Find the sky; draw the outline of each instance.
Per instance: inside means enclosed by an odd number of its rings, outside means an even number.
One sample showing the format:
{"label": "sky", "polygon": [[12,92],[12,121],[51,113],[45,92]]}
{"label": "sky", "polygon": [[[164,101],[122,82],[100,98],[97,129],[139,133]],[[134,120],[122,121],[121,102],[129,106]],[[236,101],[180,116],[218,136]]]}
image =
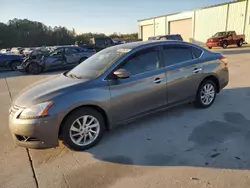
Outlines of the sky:
{"label": "sky", "polygon": [[0,22],[6,23],[11,19],[15,18],[24,19],[24,18],[35,21],[39,21],[48,26],[64,26],[70,29],[74,29],[78,34],[86,32],[102,33],[109,34],[116,32],[125,33],[137,32],[137,22],[138,20],[171,13],[180,12],[206,6],[223,3],[234,0],[0,0],[0,5],[1,9],[0,14]]}

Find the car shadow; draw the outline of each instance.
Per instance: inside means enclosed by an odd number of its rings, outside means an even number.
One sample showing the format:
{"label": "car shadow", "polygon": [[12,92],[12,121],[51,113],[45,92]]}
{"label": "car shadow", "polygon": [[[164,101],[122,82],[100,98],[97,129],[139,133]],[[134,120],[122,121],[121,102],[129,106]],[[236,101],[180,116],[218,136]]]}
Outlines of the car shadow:
{"label": "car shadow", "polygon": [[153,115],[145,117],[135,122],[120,127],[106,133],[101,141],[94,147],[84,152],[92,154],[96,159],[107,162],[129,165],[150,166],[188,166],[217,168],[236,169],[250,169],[250,152],[249,148],[250,136],[250,117],[249,113],[250,99],[250,88],[238,88],[234,89],[225,89],[218,95],[214,105],[207,109],[196,109],[191,104],[178,107]]}
{"label": "car shadow", "polygon": [[249,49],[244,49],[238,50],[240,49],[236,50],[226,50],[216,51],[219,52],[225,55],[230,55],[245,54],[250,53],[250,49],[248,48]]}

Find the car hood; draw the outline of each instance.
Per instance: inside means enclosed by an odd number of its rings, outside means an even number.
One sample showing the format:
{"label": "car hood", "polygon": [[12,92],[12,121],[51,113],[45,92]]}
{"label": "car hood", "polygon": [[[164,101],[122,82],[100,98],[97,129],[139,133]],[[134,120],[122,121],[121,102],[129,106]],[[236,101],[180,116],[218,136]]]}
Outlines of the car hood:
{"label": "car hood", "polygon": [[21,107],[28,107],[39,103],[48,101],[52,100],[56,97],[63,95],[63,94],[75,91],[76,88],[80,88],[78,86],[82,83],[83,83],[89,80],[87,79],[75,79],[67,77],[63,74],[59,74],[61,75],[54,76],[35,83],[31,85],[23,90],[14,98],[13,103],[14,104]]}

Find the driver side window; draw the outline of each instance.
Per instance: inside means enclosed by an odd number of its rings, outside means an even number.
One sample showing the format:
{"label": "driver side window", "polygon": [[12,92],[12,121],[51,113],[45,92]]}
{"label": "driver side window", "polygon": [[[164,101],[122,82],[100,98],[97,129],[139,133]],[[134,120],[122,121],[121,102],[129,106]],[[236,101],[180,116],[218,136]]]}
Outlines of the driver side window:
{"label": "driver side window", "polygon": [[136,53],[129,58],[121,68],[126,69],[131,75],[135,75],[151,71],[159,69],[161,67],[160,64],[159,54],[157,50],[154,48],[149,48],[151,49],[144,50]]}

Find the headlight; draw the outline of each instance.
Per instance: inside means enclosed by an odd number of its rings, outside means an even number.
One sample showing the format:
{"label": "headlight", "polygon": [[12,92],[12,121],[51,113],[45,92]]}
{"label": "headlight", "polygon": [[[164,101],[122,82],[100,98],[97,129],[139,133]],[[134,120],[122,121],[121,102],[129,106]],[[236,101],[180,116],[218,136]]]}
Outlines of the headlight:
{"label": "headlight", "polygon": [[21,113],[19,117],[21,119],[33,119],[46,116],[49,109],[53,104],[55,102],[51,101],[48,101],[50,102],[46,102],[38,104],[37,104],[28,108],[24,109]]}

